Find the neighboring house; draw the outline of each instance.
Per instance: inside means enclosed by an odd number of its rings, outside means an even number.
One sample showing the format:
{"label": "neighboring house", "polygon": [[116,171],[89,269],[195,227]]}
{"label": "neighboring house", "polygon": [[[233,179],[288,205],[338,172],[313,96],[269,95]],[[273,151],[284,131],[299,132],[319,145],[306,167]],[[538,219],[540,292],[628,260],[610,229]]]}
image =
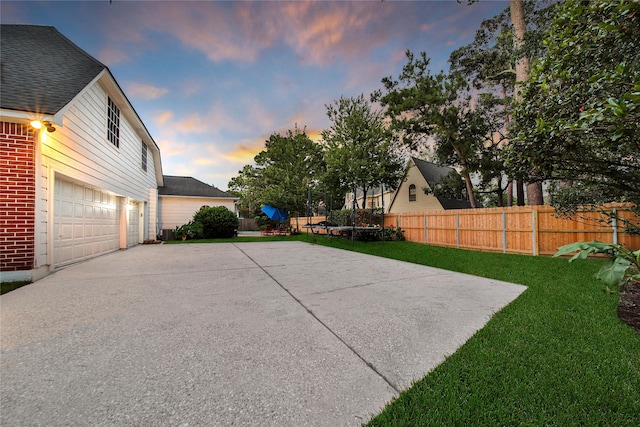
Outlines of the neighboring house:
{"label": "neighboring house", "polygon": [[[364,194],[361,189],[356,189],[356,204],[360,209],[364,206],[369,210],[371,207],[383,209],[386,214],[389,210],[393,196],[395,192],[393,188],[385,188],[383,193],[381,186],[368,190],[366,200],[366,206],[364,203]],[[345,209],[352,209],[353,205],[353,192],[351,192],[346,194],[345,199]]]}
{"label": "neighboring house", "polygon": [[436,187],[442,178],[446,176],[454,169],[449,167],[438,166],[436,164],[412,157],[408,162],[406,170],[406,178],[402,182],[395,194],[392,201],[388,212],[392,213],[411,212],[419,212],[435,210],[464,209],[471,208],[469,201],[462,197],[456,199],[452,198],[437,197],[433,193],[429,194],[425,194],[425,189],[430,190]]}
{"label": "neighboring house", "polygon": [[162,232],[163,236],[177,227],[187,223],[193,219],[194,213],[204,206],[223,206],[237,214],[236,203],[239,198],[191,177],[175,176],[164,175],[164,185],[158,188],[160,202],[159,219],[159,227]]}
{"label": "neighboring house", "polygon": [[14,280],[36,280],[57,267],[138,244],[157,235],[158,186],[162,186],[163,179],[159,148],[107,67],[85,52],[52,27],[25,25],[1,25],[0,30],[1,46],[0,125],[0,269],[3,282]]}

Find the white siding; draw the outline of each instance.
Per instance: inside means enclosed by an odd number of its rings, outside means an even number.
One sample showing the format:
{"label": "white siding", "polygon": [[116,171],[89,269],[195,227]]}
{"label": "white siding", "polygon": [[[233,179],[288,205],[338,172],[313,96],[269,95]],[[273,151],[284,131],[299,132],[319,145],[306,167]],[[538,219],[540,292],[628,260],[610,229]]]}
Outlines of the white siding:
{"label": "white siding", "polygon": [[156,188],[155,166],[152,155],[148,157],[148,166],[146,172],[142,170],[140,145],[142,138],[133,129],[123,112],[124,106],[121,106],[120,129],[120,147],[115,147],[106,139],[106,114],[107,94],[99,84],[95,84],[79,97],[64,114],[62,126],[57,128],[56,132],[51,134],[45,133],[46,137],[41,146],[45,162],[57,172],[96,187],[104,189],[120,196],[125,196],[138,200],[147,201],[149,188]]}
{"label": "white siding", "polygon": [[179,226],[185,224],[193,219],[193,215],[203,206],[223,206],[235,213],[235,205],[233,199],[194,197],[170,196],[159,196],[159,228],[162,230],[172,230]]}

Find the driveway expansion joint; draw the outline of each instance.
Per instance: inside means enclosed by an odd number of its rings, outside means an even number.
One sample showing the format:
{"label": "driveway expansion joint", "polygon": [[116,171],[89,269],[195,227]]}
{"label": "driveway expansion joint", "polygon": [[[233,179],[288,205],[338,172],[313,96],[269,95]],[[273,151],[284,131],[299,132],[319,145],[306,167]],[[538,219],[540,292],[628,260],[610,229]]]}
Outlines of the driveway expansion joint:
{"label": "driveway expansion joint", "polygon": [[373,365],[373,363],[367,360],[352,346],[348,343],[324,322],[309,308],[287,288],[283,285],[241,248],[234,244],[234,246],[249,259],[269,277],[306,311],[321,325],[345,346],[378,376],[384,381],[399,395],[401,391],[399,387],[396,385]]}

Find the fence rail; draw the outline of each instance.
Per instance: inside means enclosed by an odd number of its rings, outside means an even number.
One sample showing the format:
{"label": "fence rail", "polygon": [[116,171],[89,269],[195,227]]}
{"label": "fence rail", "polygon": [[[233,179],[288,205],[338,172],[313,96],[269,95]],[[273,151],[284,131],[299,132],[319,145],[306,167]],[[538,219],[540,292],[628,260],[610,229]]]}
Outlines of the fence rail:
{"label": "fence rail", "polygon": [[[640,236],[633,236],[623,233],[614,220],[613,226],[605,226],[600,222],[601,214],[590,212],[581,212],[573,218],[558,218],[552,206],[525,206],[519,207],[433,211],[414,213],[395,213],[385,214],[385,227],[402,227],[406,240],[432,245],[484,251],[536,255],[553,255],[560,246],[578,241],[587,241],[596,240],[608,243],[619,243],[633,249],[640,248]],[[608,205],[609,212],[614,210],[618,217],[640,221],[625,205]],[[310,217],[312,224],[324,221],[326,217]],[[298,222],[305,225],[310,219],[306,217],[299,217]]]}

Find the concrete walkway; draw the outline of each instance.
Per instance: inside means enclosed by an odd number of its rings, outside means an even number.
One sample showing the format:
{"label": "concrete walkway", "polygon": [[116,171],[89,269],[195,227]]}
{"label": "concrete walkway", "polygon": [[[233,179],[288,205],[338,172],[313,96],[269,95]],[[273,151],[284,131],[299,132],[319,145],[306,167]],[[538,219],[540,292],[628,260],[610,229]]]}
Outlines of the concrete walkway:
{"label": "concrete walkway", "polygon": [[454,352],[497,311],[524,291],[525,287],[301,242],[243,242],[226,244],[144,245],[76,264],[1,297],[0,425],[133,425],[140,426],[163,425],[358,426],[379,412],[388,402]]}

